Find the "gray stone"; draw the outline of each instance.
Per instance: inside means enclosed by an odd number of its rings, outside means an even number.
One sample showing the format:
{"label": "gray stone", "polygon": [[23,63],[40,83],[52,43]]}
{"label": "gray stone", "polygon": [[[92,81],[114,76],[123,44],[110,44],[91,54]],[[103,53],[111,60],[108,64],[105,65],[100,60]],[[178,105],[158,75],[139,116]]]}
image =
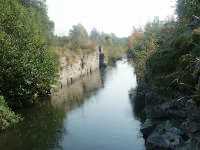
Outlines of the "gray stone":
{"label": "gray stone", "polygon": [[146,141],[147,149],[153,149],[151,150],[158,149],[162,149],[166,150],[170,149],[174,149],[178,146],[183,143],[183,137],[182,139],[183,133],[180,129],[172,126],[169,121],[164,122],[166,123],[161,124],[158,126],[156,128],[152,133],[147,139]]}
{"label": "gray stone", "polygon": [[197,141],[193,139],[190,139],[183,144],[177,147],[175,150],[200,150],[200,143],[197,142]]}

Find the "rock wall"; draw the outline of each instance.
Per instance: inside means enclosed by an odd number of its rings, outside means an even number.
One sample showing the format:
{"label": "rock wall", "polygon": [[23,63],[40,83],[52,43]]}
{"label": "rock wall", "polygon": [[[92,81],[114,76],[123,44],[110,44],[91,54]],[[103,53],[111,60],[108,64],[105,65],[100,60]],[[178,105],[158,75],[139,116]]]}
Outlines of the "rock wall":
{"label": "rock wall", "polygon": [[89,53],[91,54],[76,56],[78,57],[74,58],[73,63],[68,61],[65,56],[61,56],[59,60],[60,62],[60,69],[59,78],[61,85],[61,86],[69,84],[72,84],[74,81],[82,76],[89,74],[99,68],[99,60],[98,53],[96,52],[92,52],[94,53]]}
{"label": "rock wall", "polygon": [[138,88],[135,94],[133,90],[130,94],[134,108],[140,107],[140,113],[139,111],[134,114],[142,121],[141,129],[140,129],[142,133],[145,140],[146,149],[149,150],[200,150],[200,109],[190,97],[186,96],[182,96],[179,98],[170,99],[163,96],[159,94],[159,92],[154,89],[150,88],[150,86],[146,84],[142,83],[143,84],[138,84]]}

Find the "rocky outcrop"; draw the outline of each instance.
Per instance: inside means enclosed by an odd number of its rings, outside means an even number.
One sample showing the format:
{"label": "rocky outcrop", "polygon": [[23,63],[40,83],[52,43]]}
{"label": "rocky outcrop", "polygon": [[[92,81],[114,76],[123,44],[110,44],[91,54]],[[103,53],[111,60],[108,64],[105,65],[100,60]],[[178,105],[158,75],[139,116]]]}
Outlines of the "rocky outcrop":
{"label": "rocky outcrop", "polygon": [[[143,108],[139,111],[144,114],[145,118],[143,118],[141,127],[141,131],[145,140],[146,149],[151,150],[158,150],[156,149],[163,150],[200,150],[200,109],[192,99],[188,96],[184,96],[179,98],[171,99],[166,99],[166,97],[161,97],[158,93],[151,89],[147,86],[143,86],[143,90],[140,89],[136,97],[140,97],[144,104]],[[133,102],[138,100],[133,98]]]}
{"label": "rocky outcrop", "polygon": [[94,52],[93,53],[77,56],[75,56],[77,57],[72,59],[74,59],[73,62],[69,62],[66,58],[65,56],[61,56],[59,60],[60,62],[60,70],[59,77],[60,75],[59,81],[60,79],[61,86],[68,84],[70,84],[80,77],[90,73],[95,70],[99,68],[98,52]]}
{"label": "rocky outcrop", "polygon": [[184,134],[181,130],[175,127],[174,128],[170,122],[171,121],[165,121],[157,126],[154,131],[150,134],[146,140],[146,144],[148,149],[153,150],[159,149],[159,150],[163,149],[161,150],[175,149],[178,145],[182,144],[184,140],[183,141]]}

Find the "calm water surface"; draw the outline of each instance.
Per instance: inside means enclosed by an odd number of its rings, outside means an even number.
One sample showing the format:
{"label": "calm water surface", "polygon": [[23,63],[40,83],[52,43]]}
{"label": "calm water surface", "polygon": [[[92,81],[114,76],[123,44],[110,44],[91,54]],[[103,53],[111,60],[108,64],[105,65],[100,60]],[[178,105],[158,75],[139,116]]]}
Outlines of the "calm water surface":
{"label": "calm water surface", "polygon": [[67,86],[60,90],[55,92],[55,94],[50,99],[43,102],[30,109],[24,110],[21,113],[25,114],[25,118],[23,122],[16,126],[16,128],[5,132],[0,135],[0,150],[78,150],[144,150],[144,142],[139,132],[140,122],[134,117],[133,108],[129,99],[129,90],[136,87],[136,79],[132,65],[130,65],[125,61],[118,61],[116,66],[109,68],[104,72],[96,72],[76,82],[70,86]]}

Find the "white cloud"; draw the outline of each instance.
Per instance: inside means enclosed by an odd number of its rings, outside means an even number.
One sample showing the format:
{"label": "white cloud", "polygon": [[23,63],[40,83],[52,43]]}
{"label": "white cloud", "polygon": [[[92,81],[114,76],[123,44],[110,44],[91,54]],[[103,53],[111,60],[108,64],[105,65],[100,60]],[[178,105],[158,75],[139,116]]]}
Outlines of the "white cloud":
{"label": "white cloud", "polygon": [[163,19],[170,15],[174,14],[174,8],[176,0],[47,0],[48,9],[48,13],[51,20],[55,21],[55,30],[56,34],[67,34],[72,25],[80,23],[84,25],[89,32],[93,27],[94,27],[101,31],[109,33],[112,32],[119,36],[127,36],[131,33],[133,25],[140,26],[138,25],[143,25],[147,22],[153,20],[154,16],[158,16]]}

